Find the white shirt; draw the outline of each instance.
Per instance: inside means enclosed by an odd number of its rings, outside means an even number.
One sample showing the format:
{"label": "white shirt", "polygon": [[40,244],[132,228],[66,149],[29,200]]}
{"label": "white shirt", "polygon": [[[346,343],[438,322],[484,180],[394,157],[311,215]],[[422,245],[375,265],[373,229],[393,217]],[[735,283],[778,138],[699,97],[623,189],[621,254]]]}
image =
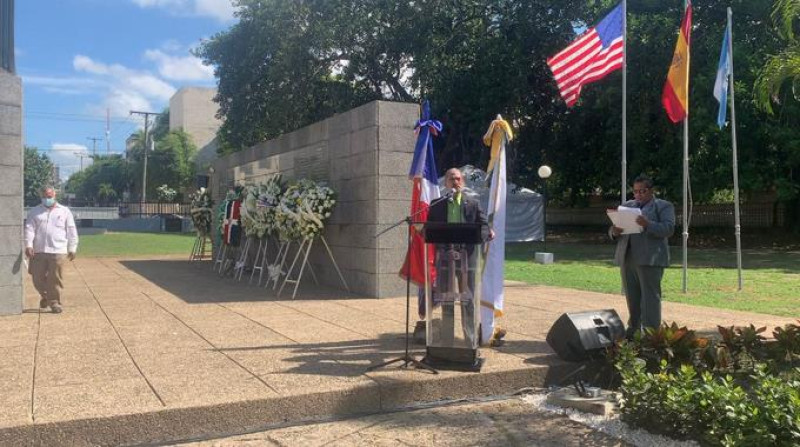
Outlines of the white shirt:
{"label": "white shirt", "polygon": [[53,207],[49,208],[39,205],[30,210],[27,216],[25,224],[25,248],[33,248],[35,253],[47,253],[60,254],[75,253],[78,245],[78,236],[74,218],[69,208],[56,203]]}

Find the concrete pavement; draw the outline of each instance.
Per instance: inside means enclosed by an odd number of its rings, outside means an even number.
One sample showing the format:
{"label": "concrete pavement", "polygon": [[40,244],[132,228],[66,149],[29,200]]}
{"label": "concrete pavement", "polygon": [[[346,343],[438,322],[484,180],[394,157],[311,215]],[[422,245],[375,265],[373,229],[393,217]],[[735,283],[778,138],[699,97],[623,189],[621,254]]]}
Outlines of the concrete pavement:
{"label": "concrete pavement", "polygon": [[569,447],[593,446],[597,447],[628,446],[625,442],[591,429],[564,416],[536,411],[530,404],[518,399],[508,399],[490,402],[473,402],[407,411],[387,413],[339,421],[300,425],[218,439],[181,444],[182,447],[276,447],[289,445],[346,447],[351,446],[438,446]]}
{"label": "concrete pavement", "polygon": [[[556,358],[543,339],[555,319],[566,311],[614,308],[625,318],[624,298],[620,296],[510,283],[506,290],[507,315],[502,324],[509,332],[505,347],[480,351],[486,360],[482,373],[443,372],[439,375],[391,368],[365,373],[367,366],[402,354],[405,316],[405,298],[369,299],[335,291],[306,288],[297,300],[276,299],[271,291],[215,276],[208,262],[189,263],[182,259],[79,259],[68,265],[63,315],[38,312],[38,296],[28,280],[23,315],[0,318],[0,399],[0,445],[122,445],[178,441],[263,430],[271,426],[329,417],[380,413],[420,402],[510,393],[520,388],[555,382],[574,367]],[[719,324],[781,325],[791,320],[784,318],[665,303],[664,319],[711,331]]]}

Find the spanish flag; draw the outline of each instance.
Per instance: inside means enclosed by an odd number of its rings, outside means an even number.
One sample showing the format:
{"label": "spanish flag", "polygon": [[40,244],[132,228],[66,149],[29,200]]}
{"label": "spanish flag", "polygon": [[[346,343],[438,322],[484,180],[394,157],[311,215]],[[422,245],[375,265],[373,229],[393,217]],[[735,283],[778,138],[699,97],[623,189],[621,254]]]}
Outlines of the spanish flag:
{"label": "spanish flag", "polygon": [[678,39],[672,61],[662,93],[662,103],[671,121],[675,123],[682,121],[687,117],[689,104],[689,78],[690,56],[690,45],[692,14],[691,1],[687,1]]}

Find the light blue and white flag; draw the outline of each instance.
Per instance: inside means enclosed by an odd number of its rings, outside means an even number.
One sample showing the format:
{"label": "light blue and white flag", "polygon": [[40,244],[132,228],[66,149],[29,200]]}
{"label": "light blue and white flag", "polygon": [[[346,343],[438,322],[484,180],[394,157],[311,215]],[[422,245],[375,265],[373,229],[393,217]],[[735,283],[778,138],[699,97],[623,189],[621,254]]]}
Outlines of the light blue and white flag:
{"label": "light blue and white flag", "polygon": [[714,96],[719,102],[719,106],[717,122],[720,128],[724,127],[726,123],[727,103],[729,81],[731,73],[731,31],[729,23],[726,27],[721,50],[718,69],[713,92]]}

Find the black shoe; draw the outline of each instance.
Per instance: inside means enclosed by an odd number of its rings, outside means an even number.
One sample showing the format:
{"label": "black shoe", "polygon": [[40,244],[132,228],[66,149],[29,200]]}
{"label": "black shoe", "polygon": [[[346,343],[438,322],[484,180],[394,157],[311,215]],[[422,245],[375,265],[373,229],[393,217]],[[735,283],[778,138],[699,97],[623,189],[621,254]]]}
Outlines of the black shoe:
{"label": "black shoe", "polygon": [[413,333],[413,341],[415,344],[424,345],[426,344],[426,323],[423,319],[423,321],[418,321],[415,326]]}
{"label": "black shoe", "polygon": [[39,307],[41,309],[46,309],[48,306],[49,308],[48,302],[49,301],[43,298],[41,300],[40,298]]}

